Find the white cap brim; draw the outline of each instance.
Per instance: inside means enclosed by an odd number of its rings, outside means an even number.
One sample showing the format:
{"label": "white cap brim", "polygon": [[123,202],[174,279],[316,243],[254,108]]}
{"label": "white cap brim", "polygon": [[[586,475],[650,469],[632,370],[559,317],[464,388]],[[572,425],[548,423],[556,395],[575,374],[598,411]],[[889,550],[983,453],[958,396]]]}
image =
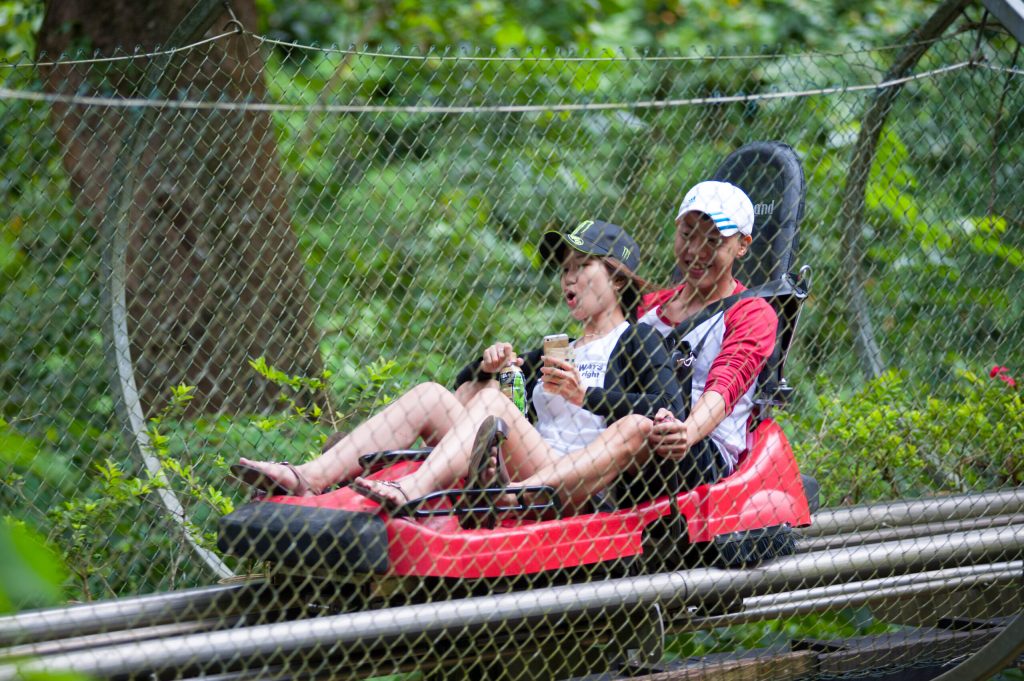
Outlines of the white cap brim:
{"label": "white cap brim", "polygon": [[699,204],[694,204],[679,212],[677,216],[677,220],[682,217],[687,213],[696,212],[706,215],[715,223],[720,232],[724,236],[731,236],[738,233],[750,234],[747,232],[741,232],[740,228],[735,222],[732,217],[723,212],[715,209],[719,207],[706,207]]}

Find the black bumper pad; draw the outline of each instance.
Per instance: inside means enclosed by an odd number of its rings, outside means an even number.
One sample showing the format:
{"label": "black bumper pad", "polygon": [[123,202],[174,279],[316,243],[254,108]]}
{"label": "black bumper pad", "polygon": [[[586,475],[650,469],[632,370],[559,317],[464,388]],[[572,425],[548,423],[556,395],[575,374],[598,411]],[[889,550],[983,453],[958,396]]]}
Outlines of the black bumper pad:
{"label": "black bumper pad", "polygon": [[742,531],[714,537],[714,546],[716,550],[717,564],[722,567],[730,568],[754,566],[766,560],[785,555],[792,555],[795,551],[795,536],[789,524],[760,529]]}
{"label": "black bumper pad", "polygon": [[388,547],[386,525],[380,517],[367,513],[265,502],[246,504],[219,520],[218,547],[225,553],[242,558],[268,561],[291,566],[334,571],[341,573],[385,573],[388,568]]}

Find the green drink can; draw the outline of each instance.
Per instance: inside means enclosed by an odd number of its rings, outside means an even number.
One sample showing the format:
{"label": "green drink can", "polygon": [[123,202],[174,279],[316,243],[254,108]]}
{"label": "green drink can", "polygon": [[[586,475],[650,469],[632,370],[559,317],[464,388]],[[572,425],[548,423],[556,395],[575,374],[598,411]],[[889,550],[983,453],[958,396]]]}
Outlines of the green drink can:
{"label": "green drink can", "polygon": [[525,413],[527,409],[526,402],[526,394],[524,374],[519,366],[514,364],[509,364],[498,372],[498,380],[502,393],[511,400],[521,412]]}

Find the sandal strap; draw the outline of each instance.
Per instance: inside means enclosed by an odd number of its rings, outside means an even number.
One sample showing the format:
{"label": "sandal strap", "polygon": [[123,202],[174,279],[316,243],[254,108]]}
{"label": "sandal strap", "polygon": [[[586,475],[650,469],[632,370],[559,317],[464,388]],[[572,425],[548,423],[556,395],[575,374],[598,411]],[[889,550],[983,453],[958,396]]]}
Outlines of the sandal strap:
{"label": "sandal strap", "polygon": [[303,475],[298,471],[297,467],[289,462],[283,461],[280,464],[285,467],[294,475],[297,484],[292,490],[294,496],[304,496],[308,494],[318,495],[322,491],[315,489]]}
{"label": "sandal strap", "polygon": [[407,504],[411,501],[410,498],[401,485],[398,481],[392,480],[379,480],[375,481],[383,485],[394,489],[401,493]]}

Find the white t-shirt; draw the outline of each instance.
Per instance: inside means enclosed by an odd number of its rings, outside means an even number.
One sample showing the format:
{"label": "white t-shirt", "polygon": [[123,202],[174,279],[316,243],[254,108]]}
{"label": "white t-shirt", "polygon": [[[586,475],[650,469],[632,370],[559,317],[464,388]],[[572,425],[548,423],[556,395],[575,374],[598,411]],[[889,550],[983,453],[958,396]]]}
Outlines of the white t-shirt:
{"label": "white t-shirt", "polygon": [[[537,429],[545,441],[554,449],[562,453],[567,453],[582,448],[594,440],[607,427],[605,418],[572,404],[561,396],[546,392],[543,388],[543,379],[538,379],[532,395],[533,404],[537,415]],[[608,334],[574,350],[575,356],[575,365],[581,376],[584,388],[603,387],[609,359],[619,339],[629,326],[629,321],[624,321]]]}

